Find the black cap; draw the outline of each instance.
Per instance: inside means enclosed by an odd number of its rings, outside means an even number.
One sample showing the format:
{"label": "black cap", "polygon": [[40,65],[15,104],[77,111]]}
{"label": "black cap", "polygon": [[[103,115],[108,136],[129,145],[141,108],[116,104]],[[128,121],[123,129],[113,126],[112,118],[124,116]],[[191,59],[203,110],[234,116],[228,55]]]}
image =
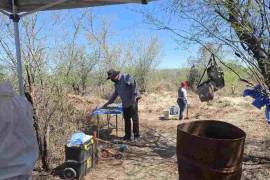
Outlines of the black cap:
{"label": "black cap", "polygon": [[142,0],[142,4],[147,4],[148,3],[147,0]]}
{"label": "black cap", "polygon": [[119,71],[117,71],[113,69],[109,69],[111,70],[107,71],[107,76],[108,74],[107,80],[115,77],[121,72]]}

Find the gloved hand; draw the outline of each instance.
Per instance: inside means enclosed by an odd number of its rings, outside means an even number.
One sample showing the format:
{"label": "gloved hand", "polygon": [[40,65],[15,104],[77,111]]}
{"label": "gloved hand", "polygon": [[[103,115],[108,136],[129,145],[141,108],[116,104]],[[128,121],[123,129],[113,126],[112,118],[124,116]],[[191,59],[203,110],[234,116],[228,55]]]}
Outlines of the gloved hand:
{"label": "gloved hand", "polygon": [[141,96],[137,96],[136,98],[136,102],[138,102],[141,98]]}
{"label": "gloved hand", "polygon": [[106,103],[100,108],[108,108],[106,107],[110,104]]}

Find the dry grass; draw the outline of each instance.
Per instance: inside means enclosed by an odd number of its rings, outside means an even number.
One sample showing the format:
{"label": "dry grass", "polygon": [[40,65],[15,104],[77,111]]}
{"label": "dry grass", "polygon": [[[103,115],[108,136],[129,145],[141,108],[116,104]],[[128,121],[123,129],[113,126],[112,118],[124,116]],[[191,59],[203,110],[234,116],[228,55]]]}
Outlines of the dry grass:
{"label": "dry grass", "polygon": [[[176,105],[177,92],[172,92],[162,91],[157,94],[155,93],[144,94],[139,104],[140,116],[140,124],[143,138],[148,140],[151,146],[143,147],[134,147],[130,146],[126,159],[121,163],[117,160],[105,160],[101,161],[97,168],[92,170],[85,179],[97,179],[102,180],[113,179],[117,180],[128,179],[144,179],[148,180],[155,179],[178,179],[175,151],[176,131],[177,125],[184,122],[175,120],[161,120],[162,112],[172,105]],[[244,156],[243,171],[243,175],[242,179],[270,179],[269,171],[270,167],[270,138],[269,125],[266,123],[263,110],[258,110],[250,105],[252,99],[240,97],[224,97],[219,95],[215,96],[215,100],[209,103],[201,103],[196,94],[190,93],[189,98],[191,105],[189,111],[190,121],[213,119],[226,121],[235,125],[243,129],[247,134]],[[94,97],[88,97],[84,98],[76,96],[70,95],[68,100],[74,104],[76,108],[86,112],[105,101]],[[115,136],[115,131],[112,131],[111,135]]]}

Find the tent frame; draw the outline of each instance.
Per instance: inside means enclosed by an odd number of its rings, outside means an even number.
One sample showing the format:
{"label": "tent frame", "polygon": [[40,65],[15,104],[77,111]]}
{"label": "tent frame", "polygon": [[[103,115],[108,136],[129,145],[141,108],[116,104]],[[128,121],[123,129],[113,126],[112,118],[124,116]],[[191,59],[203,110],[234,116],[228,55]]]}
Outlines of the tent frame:
{"label": "tent frame", "polygon": [[[24,92],[23,73],[23,69],[22,64],[23,64],[21,56],[21,46],[20,39],[19,22],[22,17],[35,13],[39,11],[42,11],[47,9],[72,0],[56,0],[56,1],[40,7],[29,12],[17,13],[15,0],[9,0],[10,3],[12,7],[12,13],[10,13],[4,10],[0,9],[0,13],[2,13],[7,16],[13,21],[14,27],[15,44],[16,48],[17,68],[17,74],[19,85],[19,94],[20,96],[24,96]],[[142,0],[142,4],[147,4],[147,0]]]}

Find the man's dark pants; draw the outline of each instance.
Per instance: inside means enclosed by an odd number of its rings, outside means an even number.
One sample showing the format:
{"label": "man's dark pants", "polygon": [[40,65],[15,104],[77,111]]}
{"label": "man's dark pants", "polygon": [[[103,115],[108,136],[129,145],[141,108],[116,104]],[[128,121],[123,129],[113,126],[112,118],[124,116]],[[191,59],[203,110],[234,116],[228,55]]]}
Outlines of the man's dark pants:
{"label": "man's dark pants", "polygon": [[135,104],[123,109],[123,114],[125,122],[125,136],[130,137],[131,137],[131,118],[133,122],[133,129],[134,137],[138,137],[140,136],[139,131],[139,124],[138,109],[138,105],[137,103]]}

